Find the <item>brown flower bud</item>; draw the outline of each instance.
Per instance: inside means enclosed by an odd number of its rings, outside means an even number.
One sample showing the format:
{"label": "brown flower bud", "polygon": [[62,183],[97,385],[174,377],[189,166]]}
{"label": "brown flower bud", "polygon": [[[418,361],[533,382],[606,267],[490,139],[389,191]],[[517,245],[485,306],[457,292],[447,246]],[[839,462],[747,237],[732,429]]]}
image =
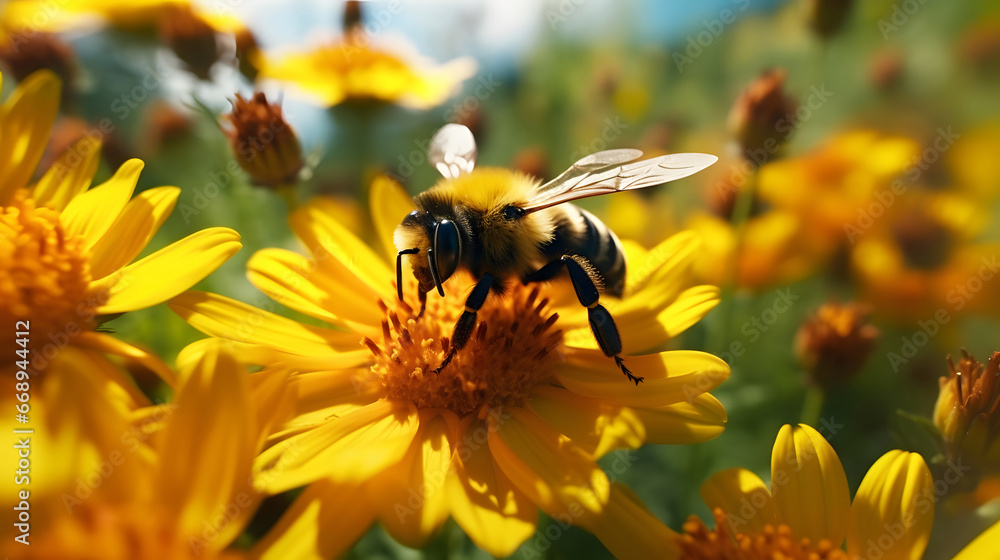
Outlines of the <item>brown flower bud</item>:
{"label": "brown flower bud", "polygon": [[[729,114],[728,123],[730,132],[739,144],[745,157],[759,165],[773,158],[789,135],[788,131],[795,122],[796,102],[782,90],[786,74],[781,68],[766,71],[743,91],[734,104]],[[789,129],[778,125],[787,124]]]}
{"label": "brown flower bud", "polygon": [[255,184],[273,188],[284,186],[294,183],[303,165],[303,160],[298,139],[292,128],[283,118],[280,105],[268,103],[263,92],[257,92],[251,99],[245,99],[238,94],[233,102],[233,112],[227,116],[233,127],[228,133],[236,159]]}
{"label": "brown flower bud", "polygon": [[963,356],[957,365],[948,357],[949,376],[940,378],[939,396],[935,406],[933,420],[942,436],[947,454],[953,460],[961,460],[979,470],[979,474],[995,474],[1000,472],[1000,352],[994,352],[985,367],[963,350]]}
{"label": "brown flower bud", "polygon": [[361,25],[363,17],[361,2],[354,0],[350,0],[345,3],[342,24],[345,35],[352,32]]}
{"label": "brown flower bud", "polygon": [[72,47],[54,34],[27,30],[15,30],[7,33],[7,37],[0,41],[0,58],[9,69],[11,75],[19,82],[37,70],[48,69],[55,73],[62,81],[61,100],[63,107],[72,106],[76,71],[75,53]]}
{"label": "brown flower bud", "polygon": [[215,31],[210,24],[197,14],[187,5],[177,4],[168,9],[160,23],[160,34],[164,42],[188,68],[191,72],[201,79],[208,80],[210,69],[220,57],[220,53]]}
{"label": "brown flower bud", "polygon": [[539,179],[545,179],[548,175],[548,162],[545,151],[538,147],[529,147],[522,150],[516,154],[512,162],[512,167],[519,171]]}
{"label": "brown flower bud", "polygon": [[796,353],[800,363],[807,371],[813,383],[825,389],[829,389],[844,383],[858,373],[873,350],[879,334],[878,330],[867,322],[868,310],[859,304],[844,304],[829,303],[822,306],[800,326],[796,336]]}
{"label": "brown flower bud", "polygon": [[154,101],[148,109],[145,116],[146,120],[143,151],[148,154],[155,154],[162,148],[177,139],[185,137],[191,130],[193,125],[191,117],[185,112],[163,101]]}
{"label": "brown flower bud", "polygon": [[810,0],[808,7],[808,19],[810,27],[823,39],[828,39],[840,29],[846,20],[852,8],[853,0]]}

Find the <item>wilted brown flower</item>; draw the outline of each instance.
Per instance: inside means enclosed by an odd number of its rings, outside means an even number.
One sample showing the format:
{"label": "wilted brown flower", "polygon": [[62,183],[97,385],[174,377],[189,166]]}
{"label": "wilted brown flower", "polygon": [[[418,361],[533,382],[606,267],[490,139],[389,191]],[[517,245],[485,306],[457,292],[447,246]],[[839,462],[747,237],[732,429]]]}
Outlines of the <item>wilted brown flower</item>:
{"label": "wilted brown flower", "polygon": [[957,365],[948,357],[949,376],[940,378],[940,392],[934,411],[933,419],[943,438],[946,452],[951,460],[961,460],[979,470],[979,474],[994,474],[1000,472],[1000,352],[994,352],[985,368],[971,355],[963,350],[962,358]]}
{"label": "wilted brown flower", "polygon": [[171,7],[160,22],[160,34],[165,44],[169,46],[179,59],[185,63],[190,71],[198,77],[204,80],[209,79],[209,72],[214,63],[219,60],[220,54],[215,31],[211,25],[203,18],[194,12],[190,5],[178,4]]}
{"label": "wilted brown flower", "polygon": [[899,85],[905,69],[904,60],[902,56],[898,51],[892,50],[886,50],[880,52],[873,56],[869,63],[868,72],[869,79],[873,86],[878,89],[884,91],[888,91],[893,89]]}
{"label": "wilted brown flower", "polygon": [[47,69],[53,72],[60,78],[62,86],[61,100],[64,107],[72,104],[76,72],[75,52],[71,46],[54,34],[39,32],[33,30],[15,31],[8,32],[0,44],[0,58],[9,69],[11,75],[19,82],[34,72],[43,69]]}
{"label": "wilted brown flower", "polygon": [[257,92],[252,98],[246,99],[238,94],[233,102],[233,112],[227,116],[233,127],[228,134],[236,159],[255,184],[275,188],[293,183],[303,166],[301,149],[297,136],[289,124],[283,118],[280,105],[268,103],[263,92]]}
{"label": "wilted brown flower", "polygon": [[836,33],[842,26],[846,20],[853,5],[853,0],[810,0],[808,7],[808,19],[810,27],[822,38],[827,39]]}
{"label": "wilted brown flower", "polygon": [[842,384],[852,378],[862,367],[874,348],[880,331],[867,322],[868,311],[863,305],[827,303],[801,325],[796,336],[796,352],[800,363],[806,370],[815,384],[826,389]]}
{"label": "wilted brown flower", "polygon": [[897,219],[892,226],[892,232],[906,262],[912,268],[928,270],[936,269],[944,264],[951,255],[954,245],[955,237],[951,230],[928,212],[926,208],[915,208],[909,210]]}
{"label": "wilted brown flower", "polygon": [[739,95],[730,112],[728,122],[730,132],[739,144],[746,158],[759,165],[771,159],[778,151],[794,129],[796,102],[782,90],[786,74],[783,69],[773,69],[764,72]]}

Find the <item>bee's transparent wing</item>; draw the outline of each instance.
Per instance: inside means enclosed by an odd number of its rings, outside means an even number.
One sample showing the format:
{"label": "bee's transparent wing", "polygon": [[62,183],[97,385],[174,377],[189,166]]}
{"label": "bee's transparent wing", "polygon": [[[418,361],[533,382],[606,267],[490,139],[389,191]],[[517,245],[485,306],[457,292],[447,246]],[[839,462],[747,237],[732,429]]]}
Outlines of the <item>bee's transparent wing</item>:
{"label": "bee's transparent wing", "polygon": [[530,212],[578,199],[621,191],[638,189],[661,184],[689,176],[708,167],[718,160],[717,156],[697,153],[670,154],[645,160],[634,161],[643,155],[641,151],[633,149],[619,149],[595,153],[579,160],[564,173],[538,188],[523,210]]}
{"label": "bee's transparent wing", "polygon": [[431,141],[428,152],[428,159],[445,178],[454,178],[472,171],[475,165],[477,154],[477,149],[474,137],[467,127],[457,124],[446,124],[434,136]]}

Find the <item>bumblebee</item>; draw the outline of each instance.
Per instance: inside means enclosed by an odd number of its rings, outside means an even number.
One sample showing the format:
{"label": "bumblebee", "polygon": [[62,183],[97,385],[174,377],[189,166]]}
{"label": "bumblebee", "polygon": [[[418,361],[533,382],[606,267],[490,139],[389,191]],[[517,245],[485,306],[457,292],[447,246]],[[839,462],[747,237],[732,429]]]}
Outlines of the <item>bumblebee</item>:
{"label": "bumblebee", "polygon": [[582,158],[555,179],[543,184],[524,174],[500,168],[475,168],[477,148],[470,130],[462,125],[450,124],[439,130],[429,145],[428,159],[444,177],[435,186],[413,198],[417,209],[404,218],[393,234],[398,252],[396,266],[398,297],[403,300],[402,265],[406,256],[417,282],[422,316],[428,292],[435,290],[443,297],[443,283],[461,267],[478,279],[466,301],[465,310],[455,325],[449,351],[435,373],[439,373],[467,343],[476,325],[477,312],[490,294],[502,294],[506,283],[515,278],[524,283],[552,280],[566,268],[580,304],[588,308],[588,322],[600,348],[636,386],[642,379],[625,367],[620,335],[609,312],[600,302],[600,292],[620,297],[624,288],[627,262],[618,237],[594,215],[567,202],[583,198],[656,185],[690,176],[718,161],[715,156],[695,153],[673,154],[639,161],[643,152],[633,149],[606,150]]}

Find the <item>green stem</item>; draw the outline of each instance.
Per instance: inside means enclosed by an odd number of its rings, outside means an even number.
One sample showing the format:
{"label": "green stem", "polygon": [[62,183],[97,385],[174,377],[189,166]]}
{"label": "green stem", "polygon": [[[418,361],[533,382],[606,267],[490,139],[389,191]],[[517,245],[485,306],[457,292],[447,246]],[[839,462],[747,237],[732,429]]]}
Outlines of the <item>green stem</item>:
{"label": "green stem", "polygon": [[728,351],[728,340],[735,310],[734,295],[738,287],[740,262],[743,249],[747,224],[751,216],[757,183],[757,169],[755,166],[743,188],[739,189],[731,218],[735,231],[735,245],[730,270],[720,287],[721,296],[720,309],[720,319],[712,337],[712,343],[708,347],[713,348],[720,353]]}
{"label": "green stem", "polygon": [[824,402],[825,396],[823,389],[817,386],[809,386],[805,395],[802,412],[800,416],[800,422],[815,428],[820,419]]}

